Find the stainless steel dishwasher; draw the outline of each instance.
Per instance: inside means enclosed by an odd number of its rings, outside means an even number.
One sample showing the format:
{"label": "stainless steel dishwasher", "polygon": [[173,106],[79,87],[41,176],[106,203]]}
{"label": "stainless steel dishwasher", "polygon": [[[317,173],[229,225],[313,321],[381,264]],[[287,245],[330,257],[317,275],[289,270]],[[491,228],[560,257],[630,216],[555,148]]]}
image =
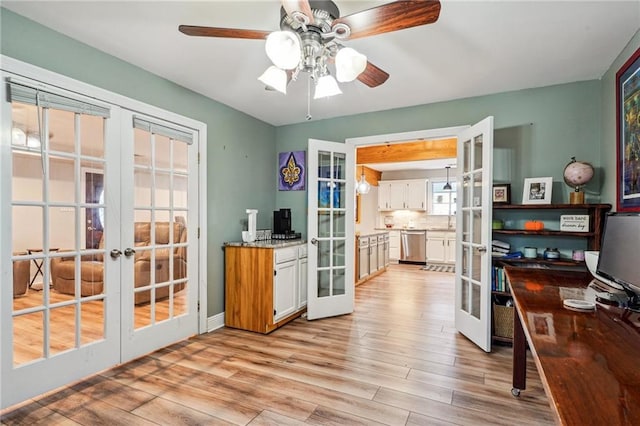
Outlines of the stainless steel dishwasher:
{"label": "stainless steel dishwasher", "polygon": [[399,261],[402,263],[415,263],[426,264],[426,231],[422,230],[421,231],[415,230],[403,230],[401,233],[401,256]]}

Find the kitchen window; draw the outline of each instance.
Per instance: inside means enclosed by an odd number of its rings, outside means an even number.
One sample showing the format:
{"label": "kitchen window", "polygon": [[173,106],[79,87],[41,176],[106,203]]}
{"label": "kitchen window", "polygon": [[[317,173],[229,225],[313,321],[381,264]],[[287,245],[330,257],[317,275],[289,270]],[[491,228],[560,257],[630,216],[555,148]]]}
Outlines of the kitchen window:
{"label": "kitchen window", "polygon": [[451,190],[444,189],[446,182],[445,180],[439,181],[431,181],[430,182],[430,200],[429,213],[432,215],[456,215],[456,203],[457,189],[456,182],[450,182]]}

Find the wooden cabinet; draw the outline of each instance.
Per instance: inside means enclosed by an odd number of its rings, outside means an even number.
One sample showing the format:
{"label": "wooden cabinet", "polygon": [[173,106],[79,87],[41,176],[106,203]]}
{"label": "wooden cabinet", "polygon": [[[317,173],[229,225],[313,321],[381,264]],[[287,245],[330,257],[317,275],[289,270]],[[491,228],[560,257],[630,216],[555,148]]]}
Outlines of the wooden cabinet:
{"label": "wooden cabinet", "polygon": [[306,250],[301,252],[300,248],[307,245],[299,244],[285,247],[276,247],[253,245],[225,245],[225,326],[263,333],[268,333],[303,313],[306,305]]}
{"label": "wooden cabinet", "polygon": [[455,263],[456,252],[455,248],[456,240],[455,232],[441,231],[427,231],[426,251],[428,263]]}
{"label": "wooden cabinet", "polygon": [[378,196],[378,210],[417,210],[426,211],[427,207],[427,181],[424,179],[416,179],[412,180],[379,181]]}

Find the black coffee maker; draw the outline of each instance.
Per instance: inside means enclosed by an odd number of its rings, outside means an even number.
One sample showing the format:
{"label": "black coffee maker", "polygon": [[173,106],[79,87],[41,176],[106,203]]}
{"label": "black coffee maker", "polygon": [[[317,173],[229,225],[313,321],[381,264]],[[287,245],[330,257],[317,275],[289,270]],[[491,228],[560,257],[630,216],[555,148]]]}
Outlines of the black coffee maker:
{"label": "black coffee maker", "polygon": [[273,234],[280,235],[287,235],[292,233],[291,226],[291,210],[288,208],[282,209],[273,212]]}

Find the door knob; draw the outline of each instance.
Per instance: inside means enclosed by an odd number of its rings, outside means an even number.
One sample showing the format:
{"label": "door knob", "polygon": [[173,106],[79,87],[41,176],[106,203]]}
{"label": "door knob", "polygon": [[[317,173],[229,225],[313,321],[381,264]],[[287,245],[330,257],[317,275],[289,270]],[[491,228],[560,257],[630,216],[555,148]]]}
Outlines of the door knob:
{"label": "door knob", "polygon": [[110,256],[114,259],[115,259],[119,258],[122,254],[122,252],[120,250],[116,249],[112,249],[110,253]]}
{"label": "door knob", "polygon": [[317,239],[313,238],[312,238],[310,242],[312,243],[310,244],[317,245],[318,241]]}
{"label": "door knob", "polygon": [[482,247],[478,247],[477,250],[478,252],[483,253],[487,252],[487,248],[483,246]]}
{"label": "door knob", "polygon": [[126,248],[124,251],[124,255],[127,257],[129,257],[135,254],[135,250],[131,248]]}

